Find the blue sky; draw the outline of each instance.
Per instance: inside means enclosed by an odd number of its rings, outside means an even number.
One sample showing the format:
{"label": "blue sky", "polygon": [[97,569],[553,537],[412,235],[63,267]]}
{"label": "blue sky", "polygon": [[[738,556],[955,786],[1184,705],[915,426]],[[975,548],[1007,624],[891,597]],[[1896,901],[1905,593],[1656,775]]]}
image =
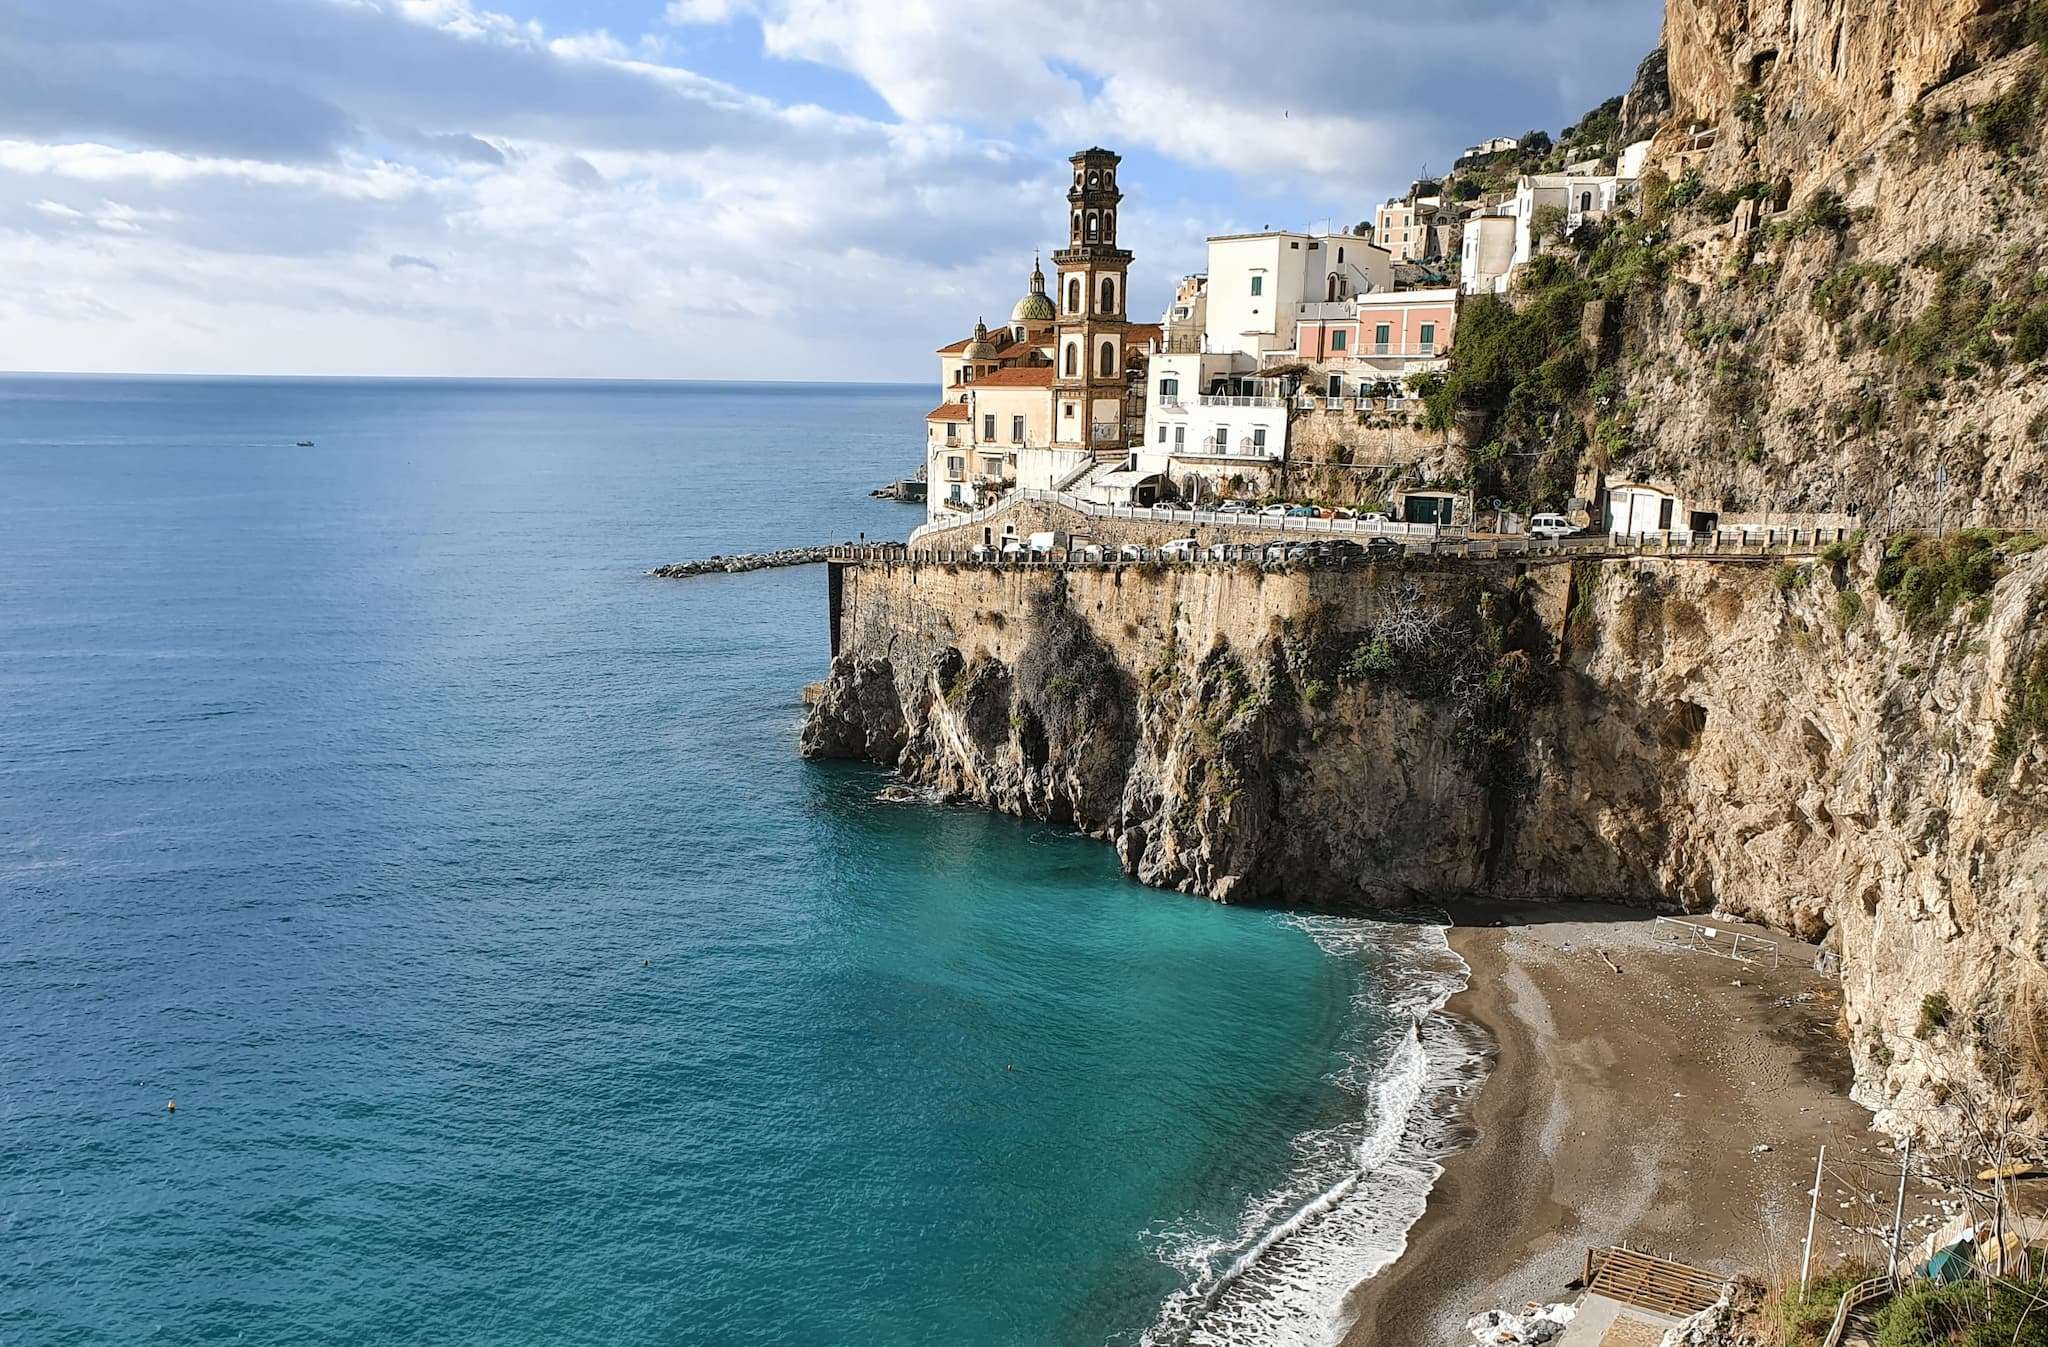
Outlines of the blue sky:
{"label": "blue sky", "polygon": [[1098,142],[1125,154],[1123,240],[1135,253],[1133,311],[1156,313],[1213,232],[1350,221],[1475,138],[1563,125],[1625,85],[1661,27],[1657,0],[1449,0],[1409,7],[1201,0],[8,0],[0,4],[0,369],[657,377],[932,378],[931,348],[1009,310],[1036,250],[1060,243],[1066,154]]}

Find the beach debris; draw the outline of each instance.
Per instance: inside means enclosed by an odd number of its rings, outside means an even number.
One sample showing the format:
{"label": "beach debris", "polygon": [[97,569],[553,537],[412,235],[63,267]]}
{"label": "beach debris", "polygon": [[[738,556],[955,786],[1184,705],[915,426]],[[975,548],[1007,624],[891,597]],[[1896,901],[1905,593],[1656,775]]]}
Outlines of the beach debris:
{"label": "beach debris", "polygon": [[1600,949],[1596,951],[1603,962],[1616,974],[1620,974],[1622,970],[1619,965],[1609,957],[1604,949]]}
{"label": "beach debris", "polygon": [[1527,1347],[1555,1341],[1576,1314],[1575,1308],[1564,1304],[1533,1305],[1520,1316],[1499,1310],[1487,1311],[1469,1319],[1465,1327],[1482,1347]]}
{"label": "beach debris", "polygon": [[166,1111],[169,1113],[175,1113],[177,1106],[174,1098],[167,1102]]}
{"label": "beach debris", "polygon": [[1758,1144],[1750,1149],[1749,1153],[1753,1156],[1765,1154],[1771,1152],[1773,1148],[1767,1144]]}

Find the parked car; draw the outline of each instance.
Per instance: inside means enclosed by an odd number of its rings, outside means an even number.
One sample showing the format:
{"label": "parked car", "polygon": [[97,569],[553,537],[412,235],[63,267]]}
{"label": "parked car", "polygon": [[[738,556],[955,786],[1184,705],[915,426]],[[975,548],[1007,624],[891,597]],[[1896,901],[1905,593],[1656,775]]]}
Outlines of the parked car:
{"label": "parked car", "polygon": [[1327,562],[1341,562],[1366,557],[1366,547],[1350,539],[1331,539],[1316,544],[1318,559]]}
{"label": "parked car", "polygon": [[1216,507],[1215,512],[1219,514],[1251,514],[1251,509],[1245,502],[1234,500],[1226,500]]}
{"label": "parked car", "polygon": [[980,544],[973,547],[969,554],[972,561],[980,563],[992,562],[998,559],[998,553],[996,548],[989,544]]}
{"label": "parked car", "polygon": [[1288,515],[1293,507],[1283,503],[1268,504],[1257,512],[1260,518],[1279,518]]}
{"label": "parked car", "polygon": [[1287,546],[1285,553],[1286,562],[1298,564],[1311,560],[1315,555],[1314,545],[1306,542],[1299,542]]}
{"label": "parked car", "polygon": [[1125,544],[1118,548],[1116,555],[1118,560],[1128,562],[1143,562],[1147,556],[1147,551],[1144,547],[1134,544]]}
{"label": "parked car", "polygon": [[1314,518],[1319,513],[1315,507],[1306,505],[1289,506],[1285,511],[1286,517]]}
{"label": "parked car", "polygon": [[1225,543],[1215,543],[1205,549],[1203,555],[1206,560],[1220,562],[1234,559],[1234,553],[1239,550],[1236,545]]}
{"label": "parked car", "polygon": [[1070,553],[1070,558],[1075,561],[1093,563],[1102,562],[1106,555],[1104,547],[1100,544],[1086,543],[1073,548]]}
{"label": "parked car", "polygon": [[1161,561],[1191,563],[1196,559],[1197,545],[1193,537],[1171,540],[1159,548],[1159,556]]}
{"label": "parked car", "polygon": [[1023,540],[1013,536],[1004,540],[1001,545],[1001,552],[1004,559],[1009,560],[1022,560],[1028,556],[1028,550]]}
{"label": "parked car", "polygon": [[1384,512],[1363,512],[1355,516],[1358,523],[1375,527],[1383,527],[1392,522]]}
{"label": "parked car", "polygon": [[1402,558],[1406,553],[1406,544],[1397,539],[1388,537],[1374,537],[1365,544],[1364,551],[1367,558],[1374,561]]}
{"label": "parked car", "polygon": [[1528,530],[1529,535],[1534,538],[1555,539],[1569,536],[1577,531],[1568,519],[1563,515],[1554,513],[1538,513],[1531,518]]}
{"label": "parked car", "polygon": [[1356,512],[1348,508],[1338,507],[1331,512],[1331,517],[1340,520],[1353,520],[1358,517]]}
{"label": "parked car", "polygon": [[1261,550],[1260,555],[1262,562],[1269,564],[1275,564],[1284,563],[1289,544],[1282,542],[1273,542],[1265,545]]}

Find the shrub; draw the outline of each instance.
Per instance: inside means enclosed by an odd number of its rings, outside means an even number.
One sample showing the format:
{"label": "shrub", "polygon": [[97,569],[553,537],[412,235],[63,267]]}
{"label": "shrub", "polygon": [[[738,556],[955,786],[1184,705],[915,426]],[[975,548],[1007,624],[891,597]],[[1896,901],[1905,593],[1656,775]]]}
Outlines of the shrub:
{"label": "shrub", "polygon": [[1952,1015],[1952,1007],[1945,993],[1938,990],[1923,997],[1915,1036],[1925,1041],[1949,1023]]}
{"label": "shrub", "polygon": [[1851,222],[1851,216],[1839,193],[1828,188],[1815,193],[1797,219],[1797,227],[1800,232],[1819,229],[1839,234],[1847,230]]}
{"label": "shrub", "polygon": [[2038,304],[2025,311],[2015,324],[2010,354],[2017,361],[2030,363],[2048,355],[2048,304]]}
{"label": "shrub", "polygon": [[2001,556],[1992,532],[1980,529],[1967,529],[1939,540],[1911,534],[1900,536],[1888,546],[1875,578],[1879,594],[1900,611],[1909,626],[1924,628],[1944,624],[1958,605],[1988,596],[2001,574]]}
{"label": "shrub", "polygon": [[1845,630],[1854,624],[1862,613],[1862,598],[1855,590],[1844,590],[1837,595],[1835,607],[1835,615],[1839,626]]}
{"label": "shrub", "polygon": [[[1993,739],[1991,757],[1980,777],[1980,788],[1988,792],[2000,785],[2020,756],[2038,742],[2048,741],[2048,638],[2036,637],[2034,650],[2026,663],[2012,674],[2004,712]],[[2036,620],[2048,612],[2048,586],[2034,596],[2033,615]]]}
{"label": "shrub", "polygon": [[1772,1309],[1782,1340],[1789,1346],[1819,1343],[1831,1326],[1841,1295],[1876,1272],[1872,1266],[1851,1263],[1842,1265],[1811,1280],[1804,1289],[1792,1285],[1781,1290]]}
{"label": "shrub", "polygon": [[1787,564],[1779,566],[1771,575],[1773,587],[1780,593],[1787,593],[1807,588],[1810,583],[1811,576],[1803,567]]}
{"label": "shrub", "polygon": [[1371,641],[1359,643],[1345,664],[1341,677],[1347,682],[1357,682],[1390,674],[1396,667],[1395,651],[1386,637],[1377,635]]}
{"label": "shrub", "polygon": [[1877,1347],[2048,1347],[2048,1314],[2042,1311],[2048,1288],[2039,1282],[2002,1282],[1989,1284],[1973,1279],[1944,1284],[1921,1281],[1911,1284],[1877,1313]]}
{"label": "shrub", "polygon": [[1852,554],[1847,540],[1838,540],[1830,544],[1819,553],[1819,560],[1830,566],[1841,566],[1848,562]]}

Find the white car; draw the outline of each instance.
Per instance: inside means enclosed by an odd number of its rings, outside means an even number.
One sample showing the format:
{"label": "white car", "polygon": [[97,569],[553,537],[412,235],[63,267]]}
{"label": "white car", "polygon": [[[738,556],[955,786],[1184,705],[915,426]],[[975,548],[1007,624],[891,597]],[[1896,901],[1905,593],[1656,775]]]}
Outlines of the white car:
{"label": "white car", "polygon": [[1391,522],[1388,516],[1382,512],[1359,513],[1356,517],[1358,523],[1378,528],[1386,526]]}
{"label": "white car", "polygon": [[1132,544],[1125,544],[1118,549],[1116,555],[1118,560],[1129,562],[1143,562],[1146,558],[1146,549],[1140,545]]}
{"label": "white car", "polygon": [[1264,507],[1258,513],[1261,518],[1283,518],[1287,516],[1291,507],[1284,503],[1276,503]]}
{"label": "white car", "polygon": [[1106,555],[1104,547],[1098,544],[1083,544],[1073,549],[1069,556],[1074,561],[1094,563],[1103,561]]}
{"label": "white car", "polygon": [[986,544],[978,544],[970,550],[970,557],[973,562],[985,563],[995,561],[998,555],[996,550],[993,546]]}
{"label": "white car", "polygon": [[1168,562],[1184,562],[1191,563],[1196,559],[1197,547],[1195,540],[1191,537],[1171,541],[1161,546],[1159,550],[1160,560]]}
{"label": "white car", "polygon": [[1028,551],[1023,541],[1015,537],[1010,537],[1001,543],[1001,554],[1006,559],[1023,559],[1028,555]]}
{"label": "white car", "polygon": [[1251,512],[1249,507],[1244,502],[1235,500],[1228,500],[1219,504],[1215,509],[1215,513],[1222,514],[1247,514]]}
{"label": "white car", "polygon": [[1556,539],[1569,536],[1578,531],[1564,515],[1552,513],[1539,513],[1532,517],[1527,531],[1532,538]]}
{"label": "white car", "polygon": [[1291,544],[1284,542],[1273,542],[1265,545],[1261,552],[1261,560],[1268,564],[1283,564],[1286,560],[1286,555]]}

